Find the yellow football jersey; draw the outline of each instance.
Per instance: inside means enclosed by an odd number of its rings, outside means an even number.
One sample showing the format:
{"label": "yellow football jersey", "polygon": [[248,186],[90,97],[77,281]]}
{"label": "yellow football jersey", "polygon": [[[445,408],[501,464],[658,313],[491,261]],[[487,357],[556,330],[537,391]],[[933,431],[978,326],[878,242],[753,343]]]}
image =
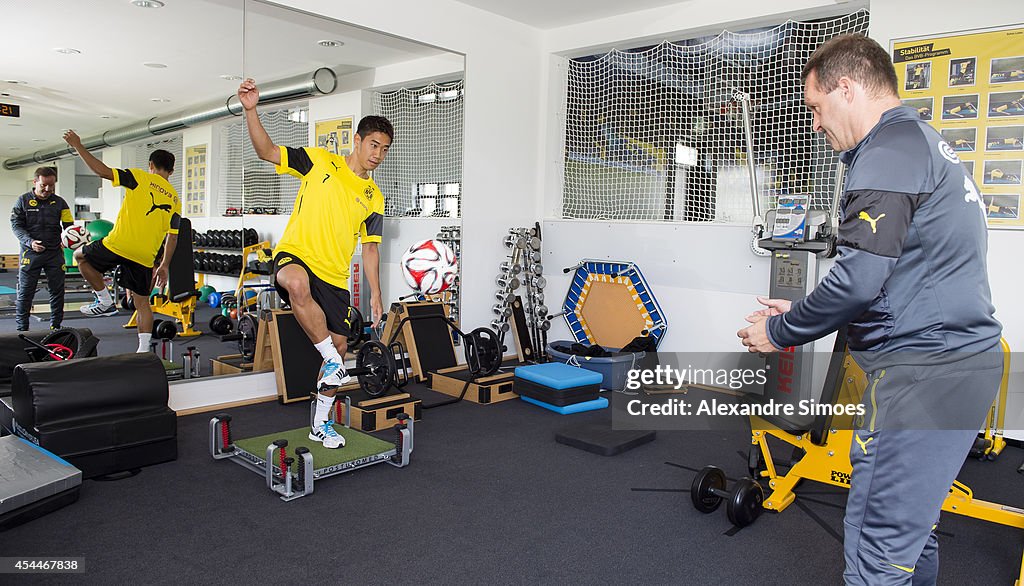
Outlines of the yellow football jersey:
{"label": "yellow football jersey", "polygon": [[351,260],[359,237],[365,243],[381,243],[384,209],[383,195],[372,179],[364,179],[358,176],[348,167],[344,156],[335,155],[321,148],[293,148],[281,146],[281,164],[275,168],[280,175],[286,173],[301,179],[301,184],[287,225],[274,253],[286,252],[299,257],[317,277],[340,288],[347,289]]}
{"label": "yellow football jersey", "polygon": [[124,187],[126,192],[112,230],[103,240],[104,246],[116,254],[145,266],[153,266],[159,249],[167,234],[177,234],[181,213],[181,204],[176,190],[161,176],[138,169],[113,169],[112,185]]}

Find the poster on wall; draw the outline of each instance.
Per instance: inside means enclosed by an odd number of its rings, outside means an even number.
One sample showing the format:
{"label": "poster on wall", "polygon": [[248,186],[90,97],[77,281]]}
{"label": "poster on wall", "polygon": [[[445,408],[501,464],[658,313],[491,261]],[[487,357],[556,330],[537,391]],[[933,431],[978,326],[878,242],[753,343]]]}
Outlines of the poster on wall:
{"label": "poster on wall", "polygon": [[317,121],[315,125],[316,139],[316,146],[325,149],[334,154],[345,156],[351,152],[354,131],[353,127],[354,117],[350,116],[331,120]]}
{"label": "poster on wall", "polygon": [[1024,173],[1024,24],[996,28],[896,40],[890,45],[903,103],[916,109],[920,117],[938,130],[968,170],[981,190],[986,206],[989,226],[1024,228],[1024,220],[1019,211],[1024,189],[1021,178]]}
{"label": "poster on wall", "polygon": [[190,146],[186,148],[185,183],[185,198],[183,203],[184,215],[190,217],[205,216],[207,155],[207,144]]}

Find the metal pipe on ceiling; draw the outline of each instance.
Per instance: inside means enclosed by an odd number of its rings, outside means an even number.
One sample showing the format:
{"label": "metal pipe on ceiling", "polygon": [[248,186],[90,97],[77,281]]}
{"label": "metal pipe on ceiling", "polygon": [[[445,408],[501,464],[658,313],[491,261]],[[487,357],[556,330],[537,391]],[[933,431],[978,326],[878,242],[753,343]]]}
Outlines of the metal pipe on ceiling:
{"label": "metal pipe on ceiling", "polygon": [[[207,103],[184,111],[150,119],[107,131],[99,135],[83,138],[83,145],[89,150],[115,146],[154,136],[173,132],[205,123],[242,114],[242,108],[235,94],[226,99]],[[337,76],[331,68],[320,68],[309,74],[305,74],[259,85],[260,104],[267,104],[332,93],[337,88]],[[10,170],[35,164],[41,164],[65,157],[73,153],[73,149],[65,144],[48,146],[31,154],[6,160],[3,164],[4,168]]]}

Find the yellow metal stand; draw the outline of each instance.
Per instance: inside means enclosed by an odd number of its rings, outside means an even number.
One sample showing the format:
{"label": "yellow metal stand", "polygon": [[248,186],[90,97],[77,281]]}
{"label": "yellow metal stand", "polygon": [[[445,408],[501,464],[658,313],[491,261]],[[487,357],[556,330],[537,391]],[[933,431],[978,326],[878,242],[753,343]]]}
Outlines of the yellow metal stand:
{"label": "yellow metal stand", "polygon": [[[197,301],[197,296],[191,296],[183,302],[175,302],[168,300],[165,296],[161,295],[151,299],[151,306],[153,313],[170,317],[182,324],[182,331],[177,336],[190,337],[201,335],[201,331],[194,329],[194,317]],[[122,327],[127,328],[137,328],[137,311],[134,311],[128,323]]]}
{"label": "yellow metal stand", "polygon": [[[758,477],[767,479],[770,492],[765,498],[763,507],[780,513],[795,501],[796,496],[792,489],[803,479],[849,488],[852,468],[849,458],[850,446],[853,440],[852,421],[837,418],[823,440],[815,443],[809,433],[797,434],[786,432],[761,418],[751,416],[752,446],[759,448],[762,468]],[[970,488],[959,482],[954,482],[941,510],[986,521],[1024,529],[1024,510],[1018,508],[975,499]],[[1010,348],[1003,339],[1004,370],[999,393],[988,419],[984,437],[991,440],[986,454],[997,454],[1007,445],[1002,436],[1002,429],[1009,372]],[[841,387],[837,404],[851,404],[859,401],[866,385],[866,376],[848,355],[844,358]],[[768,442],[769,436],[805,451],[784,476],[778,473]]]}

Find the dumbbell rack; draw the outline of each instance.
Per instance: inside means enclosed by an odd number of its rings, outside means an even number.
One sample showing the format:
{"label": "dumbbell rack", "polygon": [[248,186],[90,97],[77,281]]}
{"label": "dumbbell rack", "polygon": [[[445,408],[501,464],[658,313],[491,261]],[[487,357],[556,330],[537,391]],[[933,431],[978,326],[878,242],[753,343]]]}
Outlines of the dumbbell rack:
{"label": "dumbbell rack", "polygon": [[[497,303],[491,307],[496,316],[489,326],[503,337],[511,328],[510,319],[515,319],[513,314],[521,310],[525,316],[525,325],[528,332],[516,332],[521,336],[527,334],[535,353],[522,357],[529,361],[543,361],[546,353],[547,331],[550,327],[550,322],[547,318],[549,311],[544,302],[543,290],[547,282],[543,275],[540,226],[536,224],[531,228],[511,228],[504,239],[505,247],[510,249],[509,256],[501,263],[496,281],[498,288],[495,297]],[[520,288],[524,289],[522,296],[516,293]]]}
{"label": "dumbbell rack", "polygon": [[[248,260],[251,255],[258,255],[259,251],[270,247],[269,241],[264,241],[248,246],[241,248],[242,266],[235,291],[236,296],[240,295],[243,288],[246,282],[251,279],[266,276],[248,271]],[[207,271],[197,271],[197,289],[202,288],[206,283],[206,275],[234,276],[234,273],[226,273]]]}

